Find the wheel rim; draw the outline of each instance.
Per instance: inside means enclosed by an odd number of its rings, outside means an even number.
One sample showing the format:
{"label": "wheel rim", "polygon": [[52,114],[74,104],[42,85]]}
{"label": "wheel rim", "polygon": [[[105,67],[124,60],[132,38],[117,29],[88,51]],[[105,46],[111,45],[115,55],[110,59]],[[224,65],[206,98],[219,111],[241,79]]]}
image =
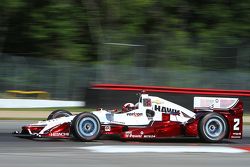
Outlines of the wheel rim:
{"label": "wheel rim", "polygon": [[83,118],[79,123],[78,128],[79,126],[79,131],[83,136],[90,137],[94,135],[98,130],[96,120],[95,120],[92,118]]}
{"label": "wheel rim", "polygon": [[205,125],[205,133],[208,138],[212,140],[214,140],[221,137],[221,134],[223,134],[225,130],[225,128],[223,127],[225,127],[223,122],[218,118],[211,118],[213,119],[209,119]]}

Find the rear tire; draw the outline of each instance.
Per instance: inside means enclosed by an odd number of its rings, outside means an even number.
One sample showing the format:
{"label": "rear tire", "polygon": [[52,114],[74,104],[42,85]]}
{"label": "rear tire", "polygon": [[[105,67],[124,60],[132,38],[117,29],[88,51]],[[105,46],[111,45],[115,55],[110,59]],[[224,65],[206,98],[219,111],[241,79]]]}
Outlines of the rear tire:
{"label": "rear tire", "polygon": [[68,117],[72,115],[72,113],[68,112],[70,111],[64,110],[58,109],[60,110],[56,110],[51,113],[48,117],[47,120],[49,120],[62,117]]}
{"label": "rear tire", "polygon": [[220,142],[226,136],[228,129],[228,127],[226,119],[221,115],[217,113],[210,113],[206,115],[200,120],[199,127],[199,136],[202,141],[213,143]]}
{"label": "rear tire", "polygon": [[94,114],[90,113],[80,113],[74,118],[72,122],[73,134],[74,136],[83,141],[91,141],[96,139],[100,136],[101,128],[101,124],[99,120]]}

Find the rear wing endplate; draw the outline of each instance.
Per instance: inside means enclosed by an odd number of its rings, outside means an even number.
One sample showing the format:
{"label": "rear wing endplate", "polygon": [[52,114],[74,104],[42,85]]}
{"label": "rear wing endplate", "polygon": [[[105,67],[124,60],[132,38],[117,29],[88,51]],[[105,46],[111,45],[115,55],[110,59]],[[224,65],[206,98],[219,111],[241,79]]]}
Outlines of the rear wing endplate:
{"label": "rear wing endplate", "polygon": [[236,105],[239,100],[238,98],[230,98],[214,97],[194,97],[194,109],[217,109],[226,110],[230,109]]}

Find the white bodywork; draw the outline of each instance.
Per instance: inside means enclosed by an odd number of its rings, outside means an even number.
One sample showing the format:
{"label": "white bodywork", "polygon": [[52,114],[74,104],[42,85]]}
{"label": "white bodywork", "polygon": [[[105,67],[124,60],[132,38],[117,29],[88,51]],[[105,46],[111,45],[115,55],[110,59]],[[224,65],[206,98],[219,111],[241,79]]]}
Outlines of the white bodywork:
{"label": "white bodywork", "polygon": [[[91,112],[97,116],[102,124],[109,124],[132,125],[138,126],[143,125],[148,125],[152,121],[162,121],[162,113],[170,114],[170,121],[177,122],[184,124],[189,120],[195,117],[195,113],[181,106],[171,102],[158,97],[152,96],[147,95],[149,94],[142,94],[139,100],[138,104],[138,108],[128,112],[122,113],[104,110],[96,111]],[[205,97],[194,97],[194,108],[197,109],[211,108],[212,105],[214,108],[227,109],[233,106],[238,102],[238,98],[227,98]],[[63,117],[55,119],[44,121],[40,121],[36,124],[32,124],[32,126],[39,126],[43,125],[46,127],[38,134],[42,134],[46,131],[58,125],[65,123],[69,123],[73,120],[75,116],[70,116],[68,117]],[[149,109],[155,115],[151,117],[146,114]]]}
{"label": "white bodywork", "polygon": [[[93,112],[100,120],[102,124],[110,124],[112,123],[124,125],[147,125],[152,121],[161,121],[162,119],[162,113],[169,113],[170,115],[170,121],[185,123],[190,119],[195,117],[195,113],[181,106],[166,100],[153,96],[148,96],[148,94],[142,94],[140,99],[138,103],[138,109],[134,109],[134,110],[124,113],[119,113],[109,112],[105,110],[97,111]],[[154,111],[154,116],[149,118],[146,114],[146,110],[149,110]],[[147,106],[142,103],[146,99],[150,99],[151,103],[151,105]]]}
{"label": "white bodywork", "polygon": [[58,118],[45,121],[39,121],[39,122],[35,124],[30,124],[33,126],[45,126],[45,128],[40,131],[39,134],[45,134],[43,133],[58,125],[60,125],[64,123],[69,123],[73,120],[75,116],[70,116],[68,117],[62,117]]}
{"label": "white bodywork", "polygon": [[227,110],[235,106],[239,100],[238,98],[229,98],[213,97],[194,97],[194,109],[208,109],[212,110],[214,109]]}

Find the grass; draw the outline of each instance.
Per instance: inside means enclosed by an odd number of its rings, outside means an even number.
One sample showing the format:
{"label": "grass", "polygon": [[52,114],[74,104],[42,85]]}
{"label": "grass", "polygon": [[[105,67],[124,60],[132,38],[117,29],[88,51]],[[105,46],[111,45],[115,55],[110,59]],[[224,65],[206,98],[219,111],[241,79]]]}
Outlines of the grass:
{"label": "grass", "polygon": [[23,121],[29,120],[33,120],[40,121],[48,119],[46,118],[16,118],[10,117],[6,117],[4,118],[0,118],[0,120],[25,120]]}
{"label": "grass", "polygon": [[71,112],[88,112],[97,110],[92,108],[78,107],[54,107],[52,108],[0,108],[0,111],[11,111],[9,112],[14,111],[32,111],[30,112],[35,111],[52,111],[56,110],[61,109],[67,110]]}

